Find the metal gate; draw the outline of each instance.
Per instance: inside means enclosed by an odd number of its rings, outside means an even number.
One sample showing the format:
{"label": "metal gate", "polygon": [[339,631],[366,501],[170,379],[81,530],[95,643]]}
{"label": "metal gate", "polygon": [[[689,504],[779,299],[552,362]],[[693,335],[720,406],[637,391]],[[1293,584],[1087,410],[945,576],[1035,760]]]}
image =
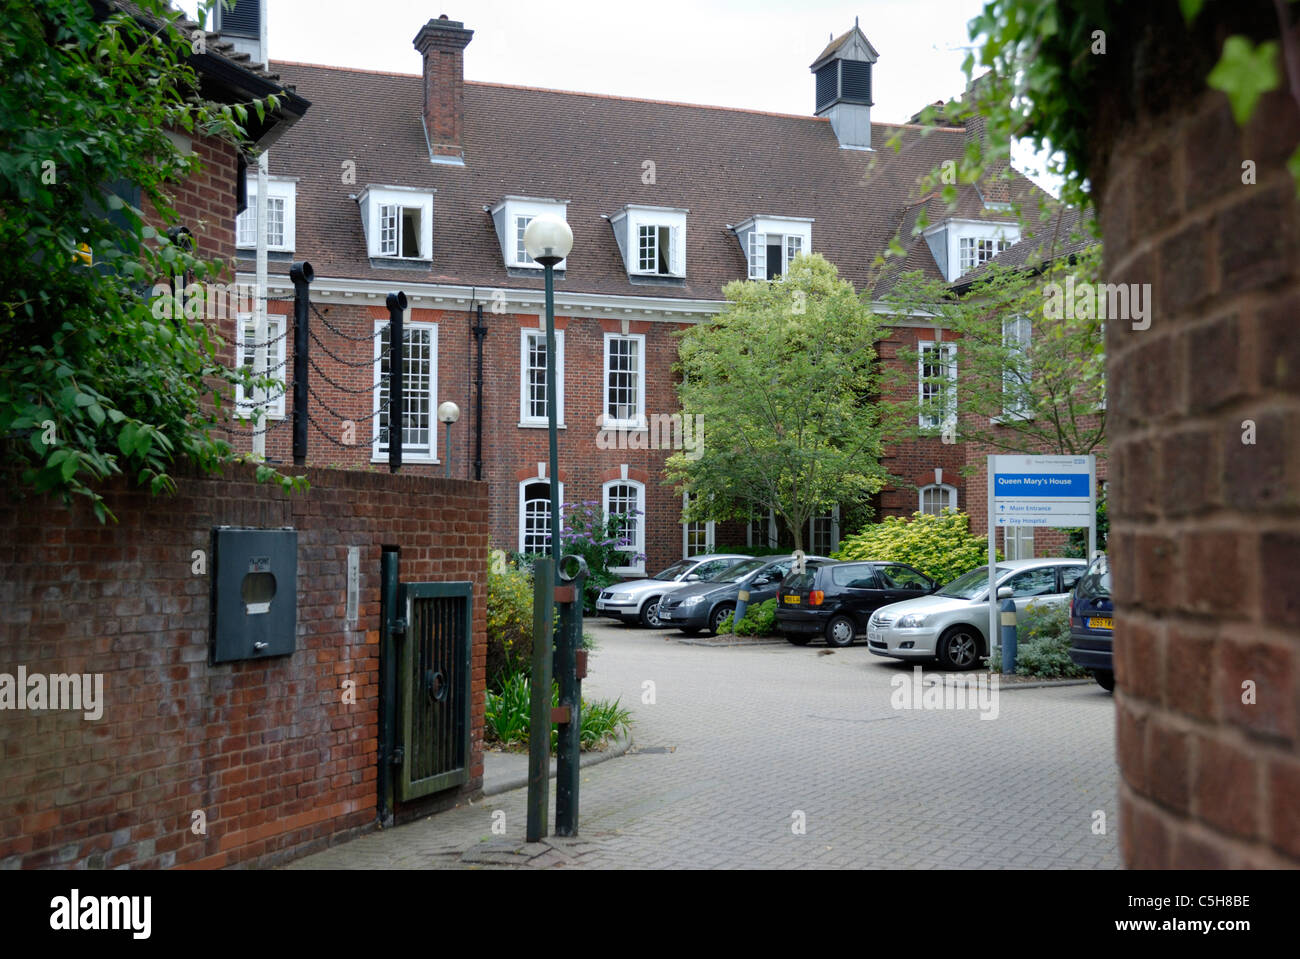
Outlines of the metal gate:
{"label": "metal gate", "polygon": [[397,719],[399,730],[397,797],[406,801],[465,783],[469,778],[471,678],[472,582],[401,584],[398,609],[405,612],[404,628],[395,629],[397,677]]}

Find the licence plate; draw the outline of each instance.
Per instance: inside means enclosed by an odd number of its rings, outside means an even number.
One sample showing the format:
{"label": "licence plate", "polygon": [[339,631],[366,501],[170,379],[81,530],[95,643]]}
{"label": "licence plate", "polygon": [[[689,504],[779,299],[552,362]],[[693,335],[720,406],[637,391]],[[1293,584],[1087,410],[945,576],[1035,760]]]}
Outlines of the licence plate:
{"label": "licence plate", "polygon": [[671,611],[661,609],[659,613],[659,618],[662,620],[672,619],[672,615]]}
{"label": "licence plate", "polygon": [[1088,627],[1094,629],[1101,629],[1113,631],[1113,617],[1089,617],[1087,621]]}
{"label": "licence plate", "polygon": [[868,630],[868,637],[869,641],[880,642],[884,641],[882,632],[878,631]]}
{"label": "licence plate", "polygon": [[797,595],[783,595],[782,599],[786,604],[793,605],[799,605],[801,601],[800,597]]}

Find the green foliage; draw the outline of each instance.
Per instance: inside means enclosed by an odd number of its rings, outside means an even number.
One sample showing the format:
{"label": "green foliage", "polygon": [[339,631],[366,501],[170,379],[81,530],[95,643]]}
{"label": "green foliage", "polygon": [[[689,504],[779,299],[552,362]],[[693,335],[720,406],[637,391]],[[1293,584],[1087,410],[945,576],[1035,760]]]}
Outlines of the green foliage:
{"label": "green foliage", "polygon": [[[985,276],[960,296],[941,280],[932,280],[919,273],[904,275],[882,298],[891,310],[910,315],[931,315],[956,354],[955,411],[929,407],[916,387],[919,353],[915,346],[900,347],[899,361],[884,372],[888,391],[904,399],[889,405],[885,423],[889,435],[897,440],[926,436],[977,443],[999,452],[1088,455],[1104,444],[1106,432],[1104,331],[1094,298],[1079,297],[1078,292],[1100,283],[1100,244],[1095,244],[1074,258],[1054,258],[1043,271],[989,266]],[[1025,346],[1003,324],[1013,318],[1028,320],[1030,337]],[[954,395],[947,374],[930,377],[940,396]],[[940,426],[920,427],[922,413],[934,416]],[[1077,291],[1073,302],[1062,304],[1067,289]]]}
{"label": "green foliage", "polygon": [[1278,86],[1280,75],[1278,67],[1278,44],[1269,40],[1254,47],[1247,37],[1233,35],[1226,39],[1219,62],[1207,77],[1207,85],[1227,94],[1236,121],[1243,126],[1248,122],[1260,97]]}
{"label": "green foliage", "polygon": [[[499,691],[489,690],[486,697],[486,739],[507,746],[527,745],[531,723],[531,690],[529,676],[524,672],[513,672],[503,678]],[[583,699],[580,712],[581,726],[579,735],[582,750],[598,748],[612,737],[630,732],[632,721],[629,709],[621,706],[621,699],[590,702]],[[559,706],[559,685],[552,683],[551,706]],[[552,726],[551,744],[552,752],[557,748],[558,730]]]}
{"label": "green foliage", "polygon": [[899,517],[887,517],[883,522],[867,526],[858,533],[845,539],[833,558],[841,560],[870,560],[895,561],[908,564],[940,583],[947,583],[962,574],[987,563],[987,537],[976,537],[969,530],[969,517],[961,512],[945,508],[940,516],[916,512],[910,521]]}
{"label": "green foliage", "polygon": [[625,548],[632,545],[628,533],[628,521],[643,522],[630,514],[617,513],[606,515],[599,501],[585,501],[575,504],[561,503],[561,546],[563,555],[579,555],[587,562],[588,574],[584,589],[584,609],[587,614],[594,614],[596,601],[601,591],[620,580],[612,569],[644,561],[645,555],[631,553]]}
{"label": "green foliage", "polygon": [[1088,672],[1074,664],[1069,658],[1070,638],[1068,606],[1051,606],[1030,602],[1017,615],[1017,643],[1016,674],[1046,678],[1071,678],[1088,676]]}
{"label": "green foliage", "polygon": [[702,416],[706,436],[698,449],[671,455],[665,467],[671,482],[691,495],[684,517],[687,521],[741,519],[774,511],[790,531],[793,544],[800,548],[809,517],[840,503],[863,502],[884,485],[885,473],[879,463],[881,442],[877,403],[870,402],[876,385],[876,343],[881,328],[849,283],[820,254],[798,256],[780,281],[738,281],[726,285],[727,309],[712,321],[694,326],[681,333],[678,395],[685,416]]}
{"label": "green foliage", "polygon": [[775,635],[778,631],[776,616],[777,601],[773,598],[758,604],[747,606],[745,614],[733,630],[734,614],[728,613],[720,623],[719,633],[733,632],[738,635],[753,636]]}
{"label": "green foliage", "polygon": [[510,566],[501,572],[494,572],[489,568],[486,611],[487,625],[486,674],[490,688],[501,689],[509,676],[522,672],[527,673],[531,663],[533,614],[533,578],[530,571]]}
{"label": "green foliage", "polygon": [[[253,387],[250,376],[224,368],[213,355],[221,342],[199,318],[155,316],[149,293],[157,279],[188,273],[197,282],[209,282],[223,270],[221,262],[200,260],[144,222],[148,206],[165,226],[180,223],[170,194],[202,168],[197,154],[184,155],[167,133],[245,142],[239,119],[247,116],[247,105],[219,105],[200,99],[198,77],[186,61],[192,40],[173,25],[163,0],[139,0],[138,8],[156,24],[148,27],[120,11],[99,22],[86,0],[31,0],[5,5],[0,34],[0,195],[0,438],[7,462],[19,466],[22,490],[88,499],[101,522],[112,517],[95,487],[122,473],[156,494],[174,489],[169,465],[180,456],[208,472],[239,458],[212,430],[231,419],[225,403],[237,382]],[[291,489],[306,485],[265,468],[258,473]],[[274,100],[249,104],[262,113]]]}
{"label": "green foliage", "polygon": [[[1088,537],[1087,527],[1068,530],[1068,539],[1065,556],[1092,559],[1087,555]],[[1107,501],[1104,496],[1098,498],[1096,513],[1097,537],[1096,542],[1098,550],[1104,552],[1107,548],[1109,526]]]}

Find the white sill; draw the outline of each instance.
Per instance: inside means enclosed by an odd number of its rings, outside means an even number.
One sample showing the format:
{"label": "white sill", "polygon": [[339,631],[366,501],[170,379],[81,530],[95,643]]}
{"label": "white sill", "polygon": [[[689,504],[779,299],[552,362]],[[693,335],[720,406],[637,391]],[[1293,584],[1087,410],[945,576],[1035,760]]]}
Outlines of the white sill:
{"label": "white sill", "polygon": [[374,260],[382,262],[388,261],[402,263],[409,263],[414,264],[418,263],[431,264],[432,257],[404,257],[400,256],[376,253],[371,253],[370,256]]}
{"label": "white sill", "polygon": [[643,564],[639,566],[614,567],[609,570],[614,574],[622,576],[630,576],[634,575],[645,576],[645,568]]}
{"label": "white sill", "polygon": [[[546,420],[540,421],[521,421],[517,424],[518,428],[533,429],[549,429],[549,424]],[[565,429],[566,425],[562,422],[557,423],[557,429]]]}
{"label": "white sill", "polygon": [[624,432],[649,433],[648,424],[642,423],[635,421],[625,421],[607,420],[600,427],[601,430],[606,430]]}
{"label": "white sill", "polygon": [[[403,465],[441,465],[441,460],[429,456],[416,454],[403,450],[402,459]],[[387,450],[380,453],[373,453],[370,462],[375,465],[389,462],[389,455]]]}
{"label": "white sill", "polygon": [[[267,246],[268,253],[287,253],[292,254],[294,251],[294,247],[274,246]],[[239,251],[247,251],[250,255],[255,253],[256,249],[255,245],[244,246],[240,245],[235,248]]]}
{"label": "white sill", "polygon": [[1013,413],[994,417],[990,417],[990,423],[996,425],[1004,425],[1017,422],[1031,422],[1036,418],[1032,413],[1024,414],[1017,414]]}
{"label": "white sill", "polygon": [[661,273],[654,271],[633,271],[629,270],[629,276],[640,277],[674,279],[685,279],[685,273]]}

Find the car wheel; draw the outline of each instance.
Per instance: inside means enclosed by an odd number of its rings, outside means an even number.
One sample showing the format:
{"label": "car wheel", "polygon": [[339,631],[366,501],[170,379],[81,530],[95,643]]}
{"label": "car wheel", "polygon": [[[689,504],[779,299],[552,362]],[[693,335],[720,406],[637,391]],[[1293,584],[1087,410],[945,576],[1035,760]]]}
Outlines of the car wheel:
{"label": "car wheel", "polygon": [[825,636],[828,646],[839,648],[846,647],[852,644],[856,634],[856,627],[853,621],[848,617],[840,615],[832,618],[826,627]]}
{"label": "car wheel", "polygon": [[658,608],[660,597],[655,596],[647,599],[643,605],[639,615],[640,624],[649,628],[659,628],[663,625],[658,613]]}
{"label": "car wheel", "polygon": [[797,646],[804,646],[808,645],[813,637],[813,634],[804,633],[802,634],[797,634],[785,633],[784,638],[790,643]]}
{"label": "car wheel", "polygon": [[1115,679],[1113,671],[1099,670],[1094,670],[1093,675],[1098,684],[1105,690],[1109,692],[1113,692],[1115,685]]}
{"label": "car wheel", "polygon": [[708,628],[710,635],[717,635],[721,622],[729,615],[734,613],[734,604],[722,603],[717,606],[710,615],[709,626]]}
{"label": "car wheel", "polygon": [[950,628],[943,633],[938,642],[936,649],[936,656],[941,668],[960,670],[971,669],[978,665],[981,646],[979,635],[972,626],[958,625]]}

